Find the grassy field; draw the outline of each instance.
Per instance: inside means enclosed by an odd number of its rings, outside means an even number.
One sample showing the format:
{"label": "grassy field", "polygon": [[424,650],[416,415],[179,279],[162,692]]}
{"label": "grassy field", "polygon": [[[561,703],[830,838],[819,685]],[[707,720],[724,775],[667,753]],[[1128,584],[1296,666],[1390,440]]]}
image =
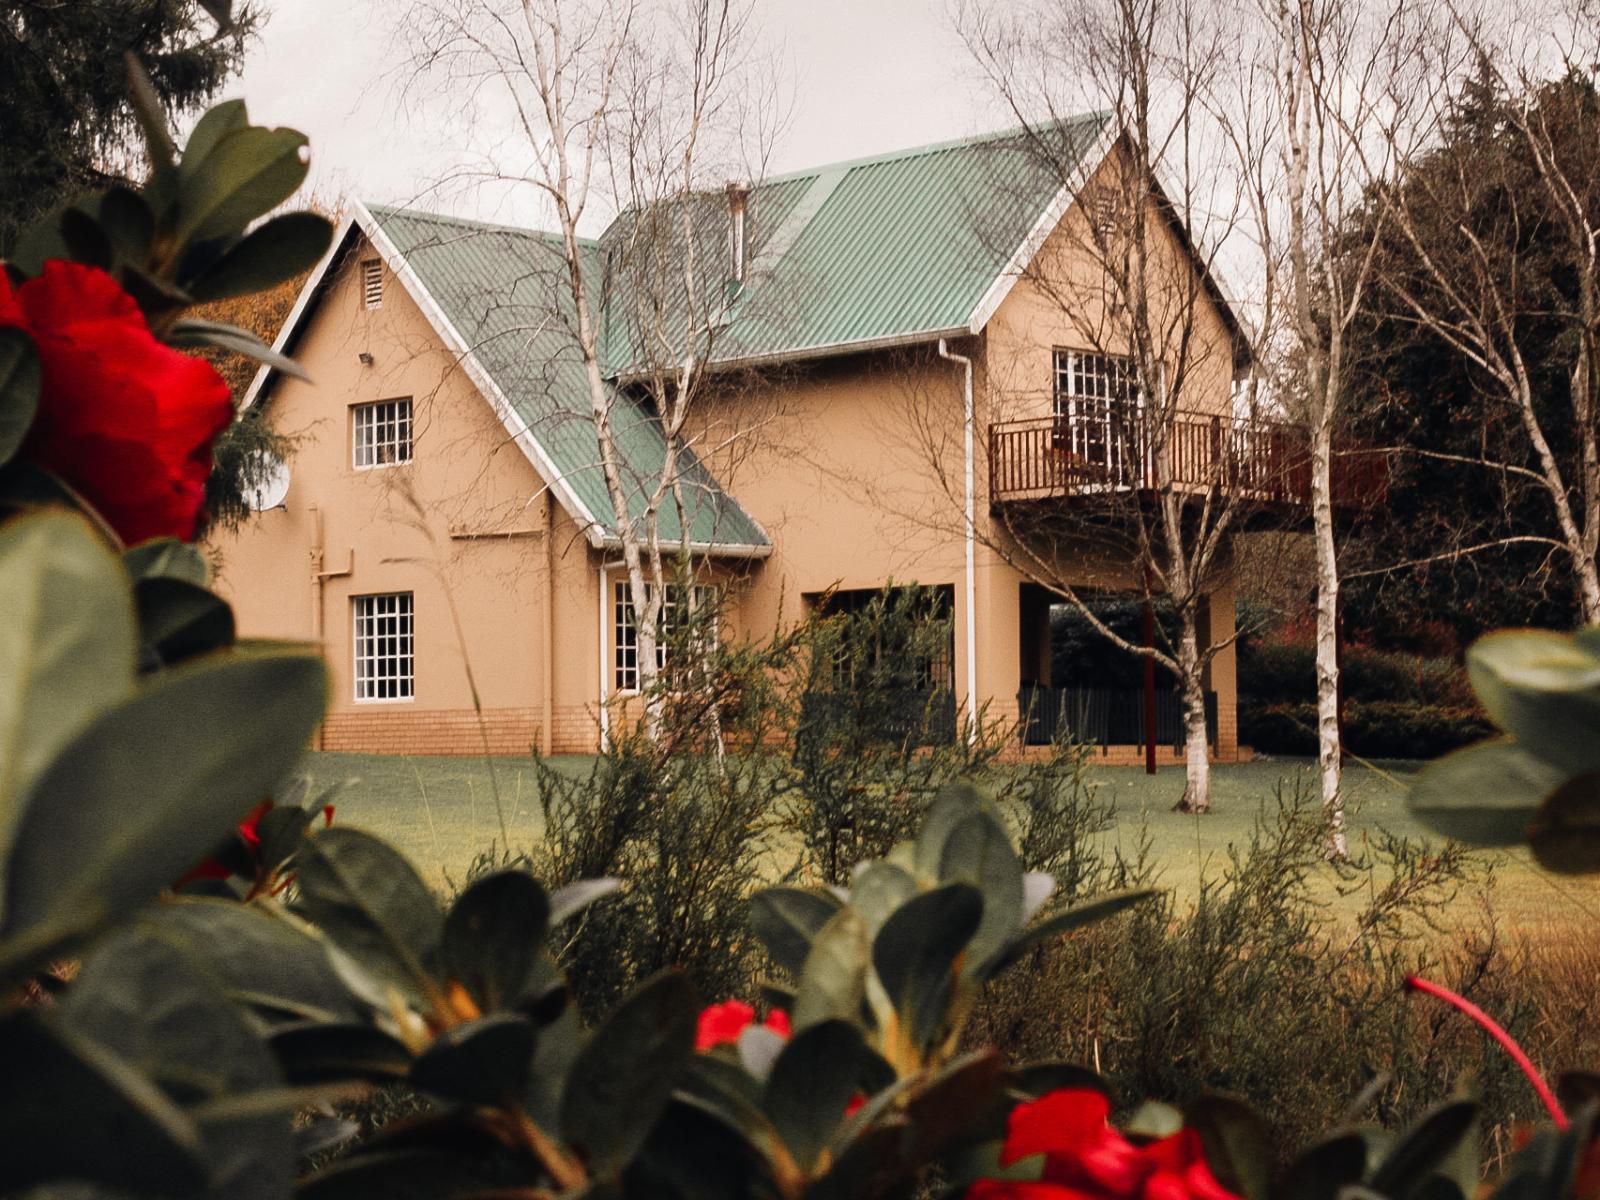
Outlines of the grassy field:
{"label": "grassy field", "polygon": [[[463,880],[474,857],[500,836],[496,789],[513,849],[536,844],[543,829],[530,760],[500,757],[487,764],[483,759],[389,757],[322,753],[308,755],[305,768],[317,789],[338,785],[338,821],[375,832],[398,846],[430,881],[442,886]],[[1147,835],[1161,884],[1189,896],[1203,877],[1216,877],[1231,847],[1245,843],[1259,814],[1274,811],[1278,789],[1291,790],[1298,777],[1309,795],[1316,791],[1311,763],[1287,759],[1216,767],[1213,776],[1213,812],[1203,818],[1171,811],[1184,786],[1181,768],[1164,768],[1153,777],[1131,767],[1102,767],[1094,773],[1102,796],[1113,799],[1120,817],[1104,837],[1128,851]],[[1505,930],[1534,934],[1579,915],[1600,916],[1600,884],[1580,883],[1538,871],[1523,852],[1483,854],[1484,866],[1493,866],[1494,886],[1489,896]],[[1404,802],[1406,785],[1417,764],[1388,762],[1346,769],[1351,848],[1358,856],[1379,828],[1418,839],[1429,835],[1410,817]],[[550,759],[558,770],[580,776],[590,768],[589,757]],[[1331,878],[1325,881],[1329,900],[1352,910],[1360,897],[1337,898]],[[1468,920],[1477,909],[1463,903],[1461,917]]]}

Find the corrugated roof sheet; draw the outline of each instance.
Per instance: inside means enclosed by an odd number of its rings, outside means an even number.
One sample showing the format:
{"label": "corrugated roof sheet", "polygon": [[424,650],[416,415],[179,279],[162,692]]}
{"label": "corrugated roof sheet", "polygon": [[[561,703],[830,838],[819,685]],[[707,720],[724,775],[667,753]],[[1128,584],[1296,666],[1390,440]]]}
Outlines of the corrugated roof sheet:
{"label": "corrugated roof sheet", "polygon": [[[1049,126],[930,146],[775,177],[752,189],[749,201],[746,284],[729,299],[731,268],[727,199],[721,192],[699,194],[673,208],[623,213],[597,241],[587,242],[592,296],[604,298],[602,353],[613,377],[639,372],[652,345],[686,348],[688,328],[716,330],[701,351],[720,362],[805,356],[960,331],[1106,126],[1107,114],[1089,114]],[[369,210],[541,445],[578,500],[610,536],[616,533],[590,412],[588,388],[573,334],[573,307],[557,240],[550,234],[374,205]],[[689,453],[685,489],[692,542],[727,547],[768,545],[761,529]],[[637,399],[611,386],[612,414],[636,520],[663,462],[666,444],[660,425]],[[679,539],[677,515],[668,504],[661,514],[663,539]],[[684,279],[693,277],[699,311],[691,313]]]}
{"label": "corrugated roof sheet", "polygon": [[[1104,132],[1110,117],[1099,112],[1036,128],[912,149],[774,178],[755,188],[751,196],[749,275],[713,345],[712,358],[724,361],[808,355],[858,344],[912,339],[962,329],[1060,190]],[[703,265],[705,295],[729,277],[726,200],[718,193],[700,199],[706,214],[695,213],[696,260]],[[630,354],[623,319],[610,317],[612,366],[626,373],[643,354]],[[601,245],[621,244],[634,218],[626,213],[601,237]],[[776,237],[780,253],[765,253]]]}
{"label": "corrugated roof sheet", "polygon": [[[573,307],[558,244],[547,234],[374,205],[369,211],[542,447],[572,492],[609,535],[616,536],[616,523],[600,464],[585,372],[572,330]],[[684,451],[684,495],[692,542],[723,547],[768,545],[762,530],[718,484],[691,452]],[[633,398],[608,384],[612,421],[635,521],[640,517],[664,459],[666,444],[660,424]],[[662,541],[679,541],[680,531],[675,505],[663,504],[660,517]]]}

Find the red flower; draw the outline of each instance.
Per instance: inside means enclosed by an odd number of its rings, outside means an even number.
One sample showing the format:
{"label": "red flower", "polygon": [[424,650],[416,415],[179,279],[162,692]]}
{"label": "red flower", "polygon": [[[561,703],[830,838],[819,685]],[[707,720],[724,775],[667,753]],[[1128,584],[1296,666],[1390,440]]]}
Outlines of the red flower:
{"label": "red flower", "polygon": [[1045,1157],[1040,1181],[979,1180],[968,1189],[965,1200],[1238,1200],[1215,1179],[1205,1161],[1199,1134],[1188,1127],[1155,1142],[1137,1146],[1108,1124],[1109,1101],[1092,1089],[1062,1089],[1015,1108],[1010,1115],[1001,1163],[1007,1166],[1035,1154]]}
{"label": "red flower", "polygon": [[39,410],[20,457],[53,472],[91,502],[129,546],[159,536],[193,539],[198,526],[213,441],[234,417],[229,387],[209,364],[156,341],[136,304],[104,270],[52,259],[39,275],[15,289],[0,271],[0,326],[20,327],[32,337],[43,369]]}
{"label": "red flower", "polygon": [[[700,1015],[696,1035],[695,1048],[699,1051],[706,1051],[721,1045],[735,1042],[745,1029],[755,1023],[755,1013],[753,1007],[736,999],[707,1007]],[[791,1030],[788,1014],[780,1009],[772,1009],[762,1025],[786,1040],[790,1036]]]}

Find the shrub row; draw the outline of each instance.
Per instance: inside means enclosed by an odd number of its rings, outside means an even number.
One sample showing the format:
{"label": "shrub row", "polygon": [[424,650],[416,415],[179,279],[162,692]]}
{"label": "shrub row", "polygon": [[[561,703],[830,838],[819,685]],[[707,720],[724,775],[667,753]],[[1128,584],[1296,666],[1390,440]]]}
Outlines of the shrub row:
{"label": "shrub row", "polygon": [[[1494,734],[1494,728],[1481,711],[1473,707],[1440,705],[1401,700],[1349,700],[1345,707],[1345,748],[1350,752],[1364,757],[1422,759],[1435,757]],[[1316,705],[1310,702],[1268,702],[1257,696],[1241,696],[1239,710],[1240,741],[1264,753],[1308,756],[1317,754]]]}

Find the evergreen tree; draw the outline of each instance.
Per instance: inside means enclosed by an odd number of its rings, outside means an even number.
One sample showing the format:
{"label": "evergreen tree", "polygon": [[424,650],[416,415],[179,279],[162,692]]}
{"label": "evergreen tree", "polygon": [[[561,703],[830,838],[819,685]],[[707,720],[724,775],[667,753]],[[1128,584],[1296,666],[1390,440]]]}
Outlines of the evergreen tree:
{"label": "evergreen tree", "polygon": [[204,105],[241,65],[246,42],[260,24],[260,10],[243,4],[221,28],[211,14],[226,6],[173,0],[0,0],[0,162],[0,257],[9,251],[20,228],[61,201],[125,177],[138,158],[137,126],[128,98],[126,51],[139,56],[170,119]]}

